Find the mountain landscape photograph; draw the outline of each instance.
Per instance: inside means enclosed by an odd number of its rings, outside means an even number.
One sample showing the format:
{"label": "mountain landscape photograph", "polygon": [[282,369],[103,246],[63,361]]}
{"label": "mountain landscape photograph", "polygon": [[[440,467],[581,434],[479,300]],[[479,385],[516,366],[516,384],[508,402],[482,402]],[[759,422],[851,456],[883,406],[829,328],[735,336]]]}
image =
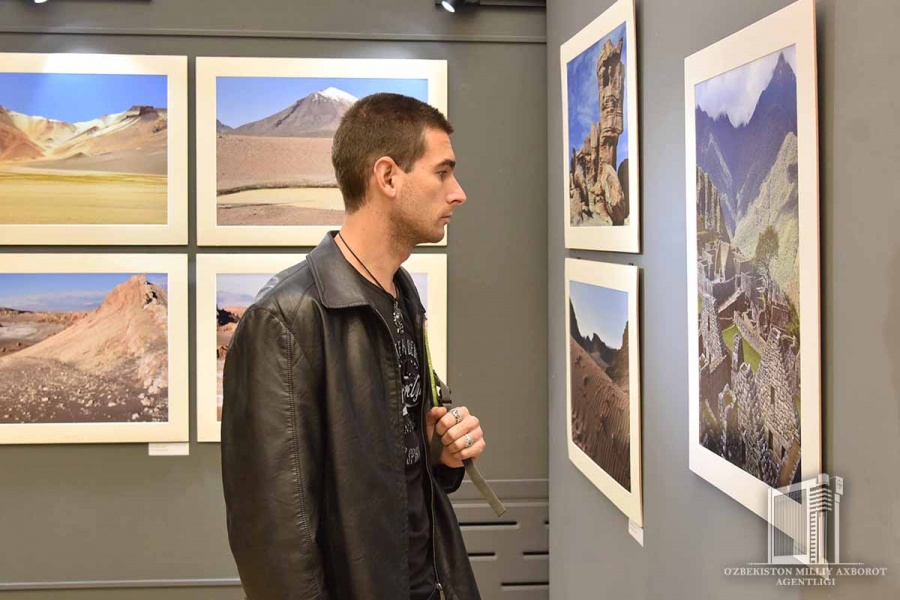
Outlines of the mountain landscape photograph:
{"label": "mountain landscape photograph", "polygon": [[624,226],[630,224],[628,164],[628,117],[626,71],[628,52],[626,45],[626,23],[622,24],[567,63],[568,135],[567,161],[568,165],[570,226]]}
{"label": "mountain landscape photograph", "polygon": [[166,274],[88,273],[66,274],[0,274],[0,423],[105,423],[168,422],[168,302]]}
{"label": "mountain landscape photograph", "polygon": [[258,292],[271,279],[272,275],[250,274],[217,274],[216,279],[216,350],[217,372],[217,420],[221,422],[221,417],[223,402],[223,373],[225,360],[230,343],[235,330],[246,310],[253,302]]}
{"label": "mountain landscape photograph", "polygon": [[295,77],[216,77],[216,168],[217,224],[226,226],[249,225],[339,225],[343,219],[343,204],[331,163],[332,140],[342,117],[357,99],[379,92],[396,92],[427,101],[428,81],[423,79],[314,78]]}
{"label": "mountain landscape photograph", "polygon": [[699,324],[699,433],[702,446],[772,487],[780,487],[799,481],[801,456],[800,421],[800,349],[801,345],[797,107],[796,48],[791,46],[695,85],[697,245],[697,312]]}
{"label": "mountain landscape photograph", "polygon": [[146,225],[167,223],[168,148],[167,76],[162,75],[98,75],[51,73],[0,73],[0,224],[125,224]]}
{"label": "mountain landscape photograph", "polygon": [[570,280],[569,298],[569,348],[571,395],[571,421],[572,440],[584,453],[627,491],[631,492],[631,444],[630,429],[628,292]]}

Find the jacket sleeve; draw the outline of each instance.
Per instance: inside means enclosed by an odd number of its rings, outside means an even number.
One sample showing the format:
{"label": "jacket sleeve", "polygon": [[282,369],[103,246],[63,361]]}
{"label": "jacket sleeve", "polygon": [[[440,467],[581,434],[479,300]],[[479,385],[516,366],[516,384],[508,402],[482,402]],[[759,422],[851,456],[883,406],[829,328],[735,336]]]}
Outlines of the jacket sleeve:
{"label": "jacket sleeve", "polygon": [[[437,461],[432,467],[432,472],[436,483],[448,494],[455,492],[461,485],[465,475],[465,468],[461,467],[457,468],[449,467]],[[444,406],[449,406],[452,402],[449,396],[449,389],[446,385],[439,377],[436,371],[432,371],[441,402]]]}
{"label": "jacket sleeve", "polygon": [[260,307],[251,307],[241,320],[228,351],[224,371],[224,397],[222,421],[222,469],[229,541],[248,600],[328,600],[321,554],[317,539],[321,494],[323,439],[321,420],[324,384],[319,351],[307,352],[276,314]]}

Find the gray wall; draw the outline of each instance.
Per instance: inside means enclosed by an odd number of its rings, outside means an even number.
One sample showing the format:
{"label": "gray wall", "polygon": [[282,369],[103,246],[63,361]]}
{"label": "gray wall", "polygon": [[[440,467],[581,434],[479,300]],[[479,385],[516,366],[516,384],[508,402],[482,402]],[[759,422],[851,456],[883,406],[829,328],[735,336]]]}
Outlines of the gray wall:
{"label": "gray wall", "polygon": [[[475,527],[466,531],[467,541],[483,555],[476,566],[480,578],[497,590],[505,582],[547,582],[546,555],[524,576],[520,549],[546,552],[547,464],[546,391],[547,387],[546,280],[546,80],[543,11],[482,9],[477,15],[455,19],[427,2],[334,0],[326,3],[267,0],[227,3],[198,0],[156,0],[152,2],[55,1],[40,7],[22,1],[0,3],[0,52],[94,52],[204,56],[369,57],[447,59],[449,66],[449,113],[458,131],[452,139],[460,163],[458,174],[469,196],[468,204],[456,215],[449,239],[449,380],[458,399],[482,418],[490,446],[480,466],[521,519],[540,523],[527,535],[513,532],[489,534]],[[148,458],[146,445],[0,446],[0,584],[55,581],[234,578],[236,574],[225,536],[218,444],[191,444],[190,457]],[[234,586],[220,588],[9,592],[4,598],[96,599],[239,598],[240,590]],[[190,138],[190,244],[185,247],[1,247],[0,252],[186,252],[191,258],[191,325],[194,320],[194,147],[192,120]],[[461,520],[490,520],[468,486],[459,493]],[[211,251],[290,251],[294,249],[244,248]],[[192,349],[189,368],[194,382],[196,360]],[[193,439],[195,390],[191,383]]]}
{"label": "gray wall", "polygon": [[[821,186],[824,467],[828,473],[846,476],[847,487],[842,506],[842,559],[890,567],[888,577],[878,580],[840,580],[836,589],[778,589],[772,580],[737,581],[724,577],[723,568],[766,559],[764,521],[688,470],[684,173],[684,58],[789,4],[786,0],[638,0],[637,12],[643,235],[642,255],[565,251],[558,204],[563,198],[559,156],[562,151],[559,46],[608,7],[612,0],[570,0],[549,3],[547,13],[549,170],[549,248],[551,599],[614,598],[656,599],[897,598],[900,593],[900,488],[896,475],[900,460],[900,320],[900,239],[894,230],[900,214],[900,196],[896,187],[898,88],[896,69],[900,60],[896,32],[900,24],[900,9],[894,0],[819,0],[818,17]],[[646,546],[642,549],[626,532],[626,518],[567,461],[565,440],[565,354],[564,257],[637,264],[642,270],[643,470]]]}

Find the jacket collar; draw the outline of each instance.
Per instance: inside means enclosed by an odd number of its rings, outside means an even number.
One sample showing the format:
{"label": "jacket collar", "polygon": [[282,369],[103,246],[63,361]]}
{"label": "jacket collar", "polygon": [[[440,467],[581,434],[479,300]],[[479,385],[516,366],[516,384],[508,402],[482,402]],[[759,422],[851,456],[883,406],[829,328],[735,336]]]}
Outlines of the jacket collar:
{"label": "jacket collar", "polygon": [[[367,305],[371,305],[355,269],[344,257],[335,240],[337,231],[330,231],[306,259],[314,279],[322,303],[326,308],[335,309]],[[406,270],[401,267],[397,274],[397,280],[404,298],[414,298],[413,306],[421,313],[426,313],[413,280]]]}

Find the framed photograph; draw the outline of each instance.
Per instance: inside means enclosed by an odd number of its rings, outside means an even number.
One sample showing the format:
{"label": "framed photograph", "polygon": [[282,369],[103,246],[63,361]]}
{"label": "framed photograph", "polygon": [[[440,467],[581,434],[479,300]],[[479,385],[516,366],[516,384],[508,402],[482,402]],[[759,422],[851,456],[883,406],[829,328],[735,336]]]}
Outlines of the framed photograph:
{"label": "framed photograph", "polygon": [[689,391],[690,469],[765,519],[769,490],[819,476],[821,469],[820,303],[817,96],[814,0],[802,0],[690,57],[685,60]]}
{"label": "framed photograph", "polygon": [[0,244],[21,245],[179,245],[187,243],[187,58],[182,56],[141,56],[94,54],[5,54],[0,54]]}
{"label": "framed photograph", "polygon": [[[197,433],[199,442],[219,442],[223,392],[223,368],[232,336],[245,311],[272,276],[304,260],[306,254],[199,254],[197,258]],[[428,315],[429,340],[435,368],[444,379],[447,361],[446,255],[412,255],[403,266],[410,271]]]}
{"label": "framed photograph", "polygon": [[197,438],[199,442],[219,442],[221,416],[223,400],[223,371],[225,359],[232,336],[245,311],[253,302],[258,293],[274,275],[304,260],[306,254],[197,254],[196,328],[197,360]]}
{"label": "framed photograph", "polygon": [[448,366],[447,356],[448,320],[447,295],[447,256],[443,254],[412,254],[403,265],[412,277],[426,312],[426,322],[433,367],[443,381],[449,383],[447,370]]}
{"label": "framed photograph", "polygon": [[573,464],[631,520],[642,527],[640,344],[639,329],[639,271],[632,266],[566,259],[567,347],[567,433],[568,455]]}
{"label": "framed photograph", "polygon": [[187,256],[167,254],[0,254],[0,444],[111,443],[136,442],[185,442],[189,440],[188,411]]}
{"label": "framed photograph", "polygon": [[620,0],[560,47],[564,152],[563,157],[565,248],[640,253],[640,213],[637,90],[637,68],[634,0]]}
{"label": "framed photograph", "polygon": [[331,162],[332,138],[345,112],[359,98],[379,92],[401,93],[429,103],[447,115],[447,61],[422,60],[259,58],[225,58],[203,57],[197,59],[197,178],[198,241],[199,245],[316,246],[328,231],[340,228],[344,207]]}

